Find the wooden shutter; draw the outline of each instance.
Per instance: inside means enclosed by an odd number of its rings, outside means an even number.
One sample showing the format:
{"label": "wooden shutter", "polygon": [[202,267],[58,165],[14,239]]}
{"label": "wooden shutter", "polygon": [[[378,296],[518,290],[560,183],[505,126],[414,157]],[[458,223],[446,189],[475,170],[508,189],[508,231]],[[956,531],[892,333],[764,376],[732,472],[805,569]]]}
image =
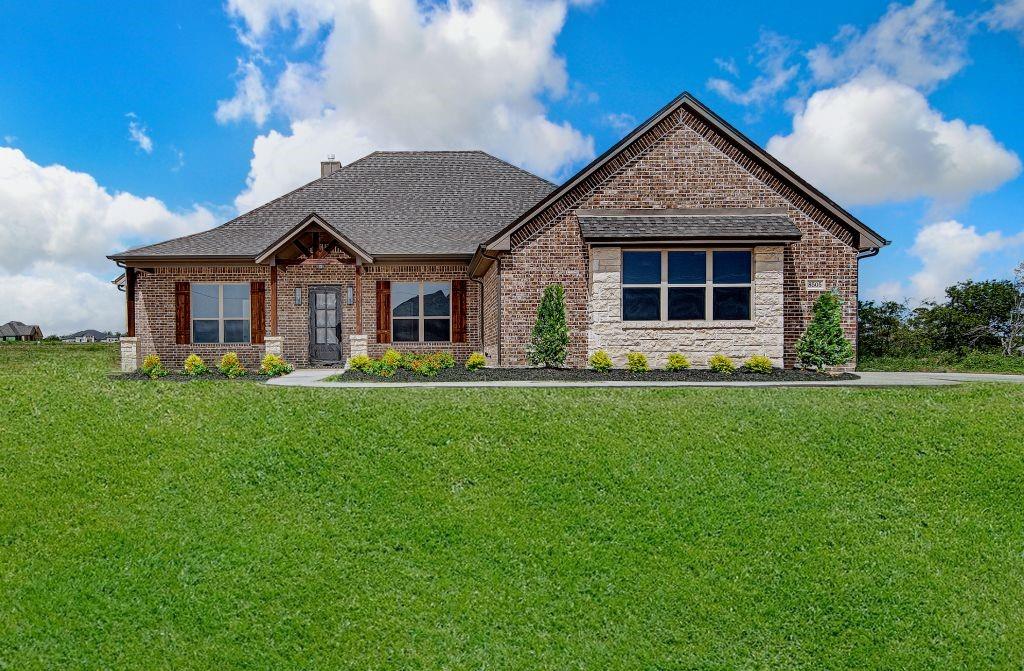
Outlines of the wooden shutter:
{"label": "wooden shutter", "polygon": [[251,327],[251,344],[263,344],[266,326],[265,321],[266,308],[265,303],[265,282],[252,281],[250,285]]}
{"label": "wooden shutter", "polygon": [[467,341],[467,280],[453,280],[452,285],[452,342],[459,343],[463,343]]}
{"label": "wooden shutter", "polygon": [[390,281],[379,280],[376,284],[376,293],[377,343],[391,343],[391,302]]}
{"label": "wooden shutter", "polygon": [[175,330],[176,344],[189,344],[191,332],[190,295],[190,282],[176,282],[175,287],[176,301],[175,299],[176,309]]}

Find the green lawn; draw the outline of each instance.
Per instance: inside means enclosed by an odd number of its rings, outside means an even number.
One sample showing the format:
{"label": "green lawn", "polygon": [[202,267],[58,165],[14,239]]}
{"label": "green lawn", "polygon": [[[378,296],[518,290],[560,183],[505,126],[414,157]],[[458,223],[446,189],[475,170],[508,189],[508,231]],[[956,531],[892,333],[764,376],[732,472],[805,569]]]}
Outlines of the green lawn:
{"label": "green lawn", "polygon": [[1024,356],[1005,357],[998,353],[980,352],[970,352],[964,355],[952,353],[944,353],[911,357],[861,357],[858,361],[858,371],[910,371],[933,372],[972,372],[1024,374]]}
{"label": "green lawn", "polygon": [[1022,668],[1024,646],[1024,386],[994,385],[927,389],[283,389],[242,382],[153,383],[111,380],[113,347],[0,345],[0,669],[69,668],[635,669]]}

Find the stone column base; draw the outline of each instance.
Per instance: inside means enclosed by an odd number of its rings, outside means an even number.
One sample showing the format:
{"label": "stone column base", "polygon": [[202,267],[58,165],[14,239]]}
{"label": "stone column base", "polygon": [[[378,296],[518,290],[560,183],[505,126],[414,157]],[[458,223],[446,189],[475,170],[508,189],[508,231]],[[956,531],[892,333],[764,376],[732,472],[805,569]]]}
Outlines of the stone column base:
{"label": "stone column base", "polygon": [[126,373],[136,372],[138,366],[138,337],[120,337],[120,356],[121,372]]}
{"label": "stone column base", "polygon": [[349,338],[350,351],[349,356],[352,357],[362,355],[368,355],[368,335],[350,335]]}
{"label": "stone column base", "polygon": [[283,351],[284,337],[280,336],[265,336],[265,354],[273,354],[280,357],[283,357]]}

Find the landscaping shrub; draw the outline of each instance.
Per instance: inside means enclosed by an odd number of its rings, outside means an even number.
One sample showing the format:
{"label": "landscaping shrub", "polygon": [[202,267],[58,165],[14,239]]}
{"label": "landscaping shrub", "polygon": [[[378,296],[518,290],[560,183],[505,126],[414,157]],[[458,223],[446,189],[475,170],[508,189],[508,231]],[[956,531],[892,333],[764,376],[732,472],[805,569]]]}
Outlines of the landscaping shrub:
{"label": "landscaping shrub", "polygon": [[627,370],[636,373],[644,373],[649,371],[650,369],[647,358],[643,353],[637,352],[631,352],[627,354],[627,362],[626,366]]}
{"label": "landscaping shrub", "polygon": [[737,367],[731,358],[722,354],[715,354],[709,360],[709,369],[714,372],[725,374],[730,374],[734,372]]}
{"label": "landscaping shrub", "polygon": [[236,352],[228,352],[222,356],[220,363],[218,367],[221,373],[228,377],[233,379],[245,375],[247,371],[241,363]]}
{"label": "landscaping shrub", "polygon": [[468,370],[473,371],[478,370],[486,365],[486,358],[484,354],[479,352],[473,352],[468,358],[465,365]]}
{"label": "landscaping shrub", "polygon": [[795,348],[798,358],[805,367],[812,367],[821,372],[828,366],[837,366],[849,362],[854,356],[853,346],[845,336],[842,327],[841,299],[835,292],[826,292],[814,303],[812,319],[805,332],[795,344]]}
{"label": "landscaping shrub", "polygon": [[454,355],[449,352],[437,352],[426,357],[439,369],[449,369],[454,367],[456,362]]}
{"label": "landscaping shrub", "polygon": [[761,355],[754,355],[745,362],[743,368],[750,372],[765,374],[771,373],[773,369],[772,361],[768,357]]}
{"label": "landscaping shrub", "polygon": [[528,358],[531,364],[546,367],[562,367],[565,362],[569,340],[569,333],[566,320],[563,287],[559,284],[550,284],[545,289],[538,310],[536,322],[531,334],[531,341],[528,351]]}
{"label": "landscaping shrub", "polygon": [[613,362],[610,356],[604,349],[595,351],[590,357],[589,362],[590,368],[599,372],[607,372],[613,368]]}
{"label": "landscaping shrub", "polygon": [[274,377],[290,373],[295,369],[279,356],[272,353],[268,353],[262,358],[260,370],[265,374]]}
{"label": "landscaping shrub", "polygon": [[368,368],[373,364],[373,360],[368,355],[362,354],[361,354],[350,357],[348,361],[348,368],[364,372],[368,372]]}
{"label": "landscaping shrub", "polygon": [[677,371],[689,369],[691,367],[691,363],[686,355],[679,353],[673,353],[669,355],[667,364],[664,368],[669,371]]}
{"label": "landscaping shrub", "polygon": [[157,354],[153,353],[146,356],[140,369],[143,373],[152,379],[165,376],[169,373],[162,364],[160,358]]}
{"label": "landscaping shrub", "polygon": [[404,362],[404,358],[402,354],[393,348],[388,348],[381,357],[380,360],[384,365],[396,368],[401,367]]}
{"label": "landscaping shrub", "polygon": [[184,373],[191,376],[198,376],[208,374],[210,371],[201,357],[193,353],[188,356],[185,360],[183,366]]}

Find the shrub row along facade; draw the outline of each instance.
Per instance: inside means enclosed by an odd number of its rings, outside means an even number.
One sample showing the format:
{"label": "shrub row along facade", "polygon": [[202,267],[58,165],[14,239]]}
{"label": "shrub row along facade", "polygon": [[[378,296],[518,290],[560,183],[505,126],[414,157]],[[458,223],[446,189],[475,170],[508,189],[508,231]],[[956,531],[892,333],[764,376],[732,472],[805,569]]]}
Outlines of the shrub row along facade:
{"label": "shrub row along facade", "polygon": [[482,152],[375,152],[346,166],[324,161],[319,179],[209,231],[111,255],[124,268],[128,337],[122,340],[122,368],[133,371],[142,355],[153,353],[177,367],[191,351],[210,358],[235,350],[248,366],[270,351],[300,366],[337,363],[359,353],[378,357],[387,347],[413,352],[449,351],[460,361],[481,350],[491,366],[526,366],[529,336],[544,287],[554,282],[564,286],[570,338],[568,365],[585,367],[588,355],[603,348],[620,367],[631,350],[646,353],[654,365],[662,365],[671,352],[683,352],[700,367],[716,352],[742,359],[761,353],[779,367],[795,365],[794,344],[807,326],[813,301],[824,291],[836,291],[843,301],[845,332],[855,342],[859,259],[876,254],[887,241],[792,172],[688,94],[681,95],[566,182],[558,186]]}

